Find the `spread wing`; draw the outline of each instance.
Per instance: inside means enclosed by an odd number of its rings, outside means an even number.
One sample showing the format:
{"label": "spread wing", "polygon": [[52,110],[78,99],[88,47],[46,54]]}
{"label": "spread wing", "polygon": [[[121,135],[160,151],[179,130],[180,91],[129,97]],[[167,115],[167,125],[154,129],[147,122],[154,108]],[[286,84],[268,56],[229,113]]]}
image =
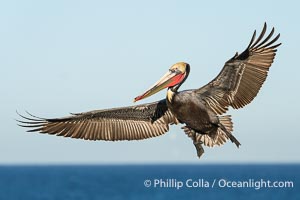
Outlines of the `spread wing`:
{"label": "spread wing", "polygon": [[222,114],[226,112],[229,106],[231,106],[236,109],[241,108],[250,103],[255,98],[266,78],[270,67],[273,62],[277,50],[276,48],[282,44],[274,44],[280,36],[280,33],[272,39],[274,32],[274,27],[268,35],[264,39],[267,27],[265,22],[262,32],[255,41],[256,31],[254,33],[250,43],[244,52],[240,54],[236,53],[234,57],[227,61],[218,76],[209,83],[201,88],[197,89],[195,92],[199,94],[206,104],[209,107],[217,114]]}
{"label": "spread wing", "polygon": [[35,132],[46,133],[54,135],[91,140],[108,140],[112,141],[121,140],[139,140],[158,136],[163,134],[169,130],[169,124],[179,123],[177,120],[172,114],[168,108],[165,99],[157,102],[135,106],[102,110],[98,110],[89,112],[74,114],[68,117],[48,119],[36,117],[30,114],[30,117],[26,117],[19,114],[25,121],[17,120],[20,126],[29,128],[28,132]]}

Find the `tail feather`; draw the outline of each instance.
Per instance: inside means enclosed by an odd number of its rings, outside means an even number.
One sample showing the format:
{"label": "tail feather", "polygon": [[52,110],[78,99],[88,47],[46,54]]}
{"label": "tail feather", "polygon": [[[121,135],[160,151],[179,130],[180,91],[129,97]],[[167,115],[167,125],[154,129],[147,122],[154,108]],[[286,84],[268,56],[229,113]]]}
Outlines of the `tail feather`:
{"label": "tail feather", "polygon": [[182,127],[182,128],[187,135],[189,137],[192,139],[196,149],[198,157],[200,158],[204,152],[204,150],[202,146],[202,144],[209,147],[213,147],[216,145],[220,146],[221,145],[225,144],[228,139],[230,139],[238,148],[241,144],[240,143],[231,133],[233,130],[233,125],[230,114],[225,116],[219,116],[219,123],[217,124],[211,124],[212,126],[208,129],[200,131],[197,131],[188,126],[186,126]]}
{"label": "tail feather", "polygon": [[231,141],[231,142],[235,143],[238,148],[241,144],[240,143],[231,133],[233,130],[233,124],[231,120],[231,116],[229,115],[225,115],[227,116],[220,116],[219,119],[219,125],[218,123],[219,128],[218,131],[219,133],[217,134],[218,138],[217,143],[223,144],[223,142],[225,138],[228,139],[228,137]]}
{"label": "tail feather", "polygon": [[192,138],[194,142],[199,142],[206,146],[211,147],[215,146],[216,145],[220,146],[226,143],[229,138],[238,148],[241,144],[239,142],[231,133],[233,130],[233,124],[230,115],[226,115],[224,116],[219,116],[219,124],[214,128],[206,132],[202,132],[196,131],[193,129],[187,126],[182,127],[182,128],[187,135]]}
{"label": "tail feather", "polygon": [[230,132],[234,131],[233,130],[233,123],[231,119],[231,115],[224,115],[226,116],[221,116],[217,117],[219,118],[219,121],[226,129],[227,130]]}

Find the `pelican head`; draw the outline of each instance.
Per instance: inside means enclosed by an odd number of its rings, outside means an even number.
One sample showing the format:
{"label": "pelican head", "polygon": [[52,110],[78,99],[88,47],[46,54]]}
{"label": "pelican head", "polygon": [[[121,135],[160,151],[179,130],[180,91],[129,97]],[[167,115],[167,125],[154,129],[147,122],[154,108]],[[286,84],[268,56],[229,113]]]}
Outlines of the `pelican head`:
{"label": "pelican head", "polygon": [[175,91],[179,88],[181,84],[185,81],[188,75],[190,70],[190,65],[187,63],[183,62],[179,62],[173,65],[172,65],[168,72],[151,87],[145,92],[141,95],[135,98],[134,101],[135,102],[142,99],[146,98],[162,90],[162,89],[169,88]]}

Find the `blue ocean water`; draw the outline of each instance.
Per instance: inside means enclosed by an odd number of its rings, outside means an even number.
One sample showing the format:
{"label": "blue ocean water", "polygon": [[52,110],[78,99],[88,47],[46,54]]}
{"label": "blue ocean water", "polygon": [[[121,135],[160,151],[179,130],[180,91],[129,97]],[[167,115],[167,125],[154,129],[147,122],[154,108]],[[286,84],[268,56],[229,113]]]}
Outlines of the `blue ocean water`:
{"label": "blue ocean water", "polygon": [[223,165],[218,164],[214,165],[94,165],[88,166],[84,165],[46,166],[0,166],[0,200],[81,200],[86,199],[90,200],[109,199],[131,199],[135,200],[148,199],[227,199],[300,199],[300,165],[293,164],[289,165]]}

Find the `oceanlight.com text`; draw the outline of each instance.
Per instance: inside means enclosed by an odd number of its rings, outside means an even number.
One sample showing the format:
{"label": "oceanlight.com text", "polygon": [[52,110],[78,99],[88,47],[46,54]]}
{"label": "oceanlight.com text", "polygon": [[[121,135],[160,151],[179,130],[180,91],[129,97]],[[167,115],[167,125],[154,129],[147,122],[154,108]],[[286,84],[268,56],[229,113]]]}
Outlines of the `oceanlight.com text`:
{"label": "oceanlight.com text", "polygon": [[161,179],[148,179],[144,180],[144,186],[148,188],[152,187],[153,188],[173,188],[178,190],[182,188],[221,188],[219,189],[226,188],[251,188],[257,190],[268,188],[294,188],[294,182],[290,180],[276,180],[258,179],[236,180],[231,180],[222,178],[218,179],[208,180],[202,178],[196,179],[188,179],[184,180],[174,179]]}

